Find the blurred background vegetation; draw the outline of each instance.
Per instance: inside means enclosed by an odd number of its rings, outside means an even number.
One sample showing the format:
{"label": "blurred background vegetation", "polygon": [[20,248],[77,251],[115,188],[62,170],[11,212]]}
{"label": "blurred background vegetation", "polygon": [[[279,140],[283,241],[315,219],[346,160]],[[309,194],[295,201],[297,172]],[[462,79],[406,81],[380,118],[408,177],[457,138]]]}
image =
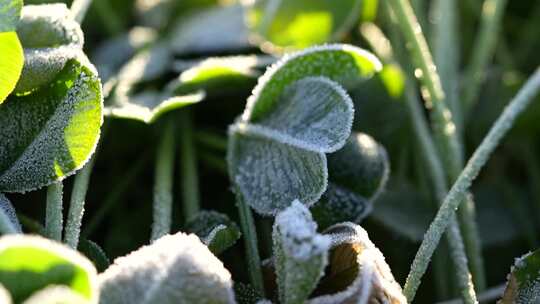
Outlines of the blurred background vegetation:
{"label": "blurred background vegetation", "polygon": [[[317,1],[285,1],[292,4],[265,25],[264,10],[246,12],[237,1],[197,0],[94,0],[82,25],[86,38],[85,51],[98,68],[106,91],[120,70],[133,60],[135,54],[150,50],[159,51],[145,63],[143,74],[130,88],[137,93],[160,91],[182,72],[209,57],[240,55],[255,55],[256,61],[249,75],[204,85],[207,95],[203,102],[165,114],[172,119],[183,120],[188,112],[193,121],[191,127],[198,179],[197,189],[202,207],[224,212],[236,221],[237,213],[229,182],[225,160],[227,128],[242,111],[259,74],[284,51],[334,41],[349,43],[372,51],[382,57],[385,46],[381,33],[392,39],[396,59],[405,45],[397,36],[385,0],[361,0],[357,14],[350,14],[346,5],[337,0]],[[391,161],[391,174],[387,188],[374,204],[373,213],[361,223],[385,255],[398,281],[403,284],[416,250],[436,210],[433,191],[404,100],[404,79],[412,75],[385,58],[385,70],[370,81],[360,84],[350,91],[356,107],[354,129],[369,134],[386,147]],[[111,259],[148,243],[152,218],[152,199],[155,154],[163,128],[163,118],[152,125],[137,120],[107,117],[90,184],[83,223],[83,236],[99,244]],[[504,283],[514,258],[540,246],[540,103],[537,99],[512,130],[475,183],[473,189],[489,287]],[[529,74],[540,64],[540,1],[508,1],[498,30],[494,34],[496,43],[478,88],[478,97],[462,122],[462,131],[466,158],[474,151],[492,123]],[[456,0],[455,20],[458,29],[453,45],[459,70],[458,91],[468,82],[465,74],[481,25],[482,1]],[[431,267],[418,295],[418,302],[426,302],[452,298],[456,292],[450,283],[454,278],[444,241],[437,251],[440,263],[437,276]],[[45,189],[22,195],[8,195],[18,210],[26,230],[32,232],[34,221],[45,218]],[[433,51],[440,19],[434,11],[436,0],[411,0]],[[221,257],[237,281],[246,281],[243,244],[239,242]],[[180,162],[176,161],[173,231],[182,230],[184,223],[181,206],[183,189]],[[256,217],[263,259],[270,256],[270,219]],[[267,35],[250,35],[245,20],[261,30]],[[178,144],[187,125],[177,124]],[[114,108],[114,91],[106,100],[106,104]],[[305,13],[297,19],[294,28],[287,27],[299,12]],[[191,92],[199,88],[196,83],[184,89]],[[65,182],[67,192],[71,189],[72,177]],[[50,2],[26,0],[25,5]]]}

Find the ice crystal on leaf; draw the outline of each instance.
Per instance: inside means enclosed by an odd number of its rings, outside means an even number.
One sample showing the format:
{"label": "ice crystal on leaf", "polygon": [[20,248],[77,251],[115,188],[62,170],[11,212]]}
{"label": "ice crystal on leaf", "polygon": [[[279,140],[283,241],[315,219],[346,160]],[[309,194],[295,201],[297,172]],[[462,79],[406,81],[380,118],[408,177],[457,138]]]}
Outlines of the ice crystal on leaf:
{"label": "ice crystal on leaf", "polygon": [[303,204],[296,200],[292,205],[277,215],[273,230],[274,258],[279,291],[280,303],[286,304],[303,303],[315,288],[319,279],[323,274],[328,261],[328,252],[330,245],[330,238],[316,233],[317,225],[312,219],[308,209]]}
{"label": "ice crystal on leaf", "polygon": [[516,259],[514,264],[508,277],[508,282],[503,297],[499,303],[504,304],[516,303],[520,304],[531,303],[538,303],[540,300],[540,250],[536,250]]}
{"label": "ice crystal on leaf", "polygon": [[241,234],[238,226],[225,215],[214,211],[201,211],[190,221],[186,225],[187,231],[197,234],[203,243],[208,246],[212,253],[218,255],[225,250],[235,244],[240,237]]}

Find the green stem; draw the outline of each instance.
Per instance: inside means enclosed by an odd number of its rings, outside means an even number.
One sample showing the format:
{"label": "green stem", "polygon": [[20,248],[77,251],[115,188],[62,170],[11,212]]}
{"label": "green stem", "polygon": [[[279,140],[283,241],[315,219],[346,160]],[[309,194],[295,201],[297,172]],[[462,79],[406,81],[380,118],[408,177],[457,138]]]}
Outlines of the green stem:
{"label": "green stem", "polygon": [[[443,160],[443,164],[450,182],[454,182],[459,175],[463,167],[463,159],[462,150],[456,127],[452,119],[452,114],[445,102],[445,97],[439,77],[424,36],[408,0],[388,0],[396,16],[397,21],[407,40],[410,51],[416,67],[415,74],[421,81],[423,94],[429,108],[434,108],[431,112],[431,119],[438,149]],[[471,262],[471,268],[474,279],[482,289],[485,275],[477,226],[471,208],[461,208],[458,214],[468,257]]]}
{"label": "green stem", "polygon": [[[426,161],[428,165],[429,172],[435,188],[435,194],[438,202],[442,202],[448,189],[441,160],[440,160],[436,151],[435,145],[429,133],[429,128],[420,106],[419,99],[416,94],[410,81],[406,83],[406,101],[414,128]],[[461,295],[465,303],[477,303],[476,296],[470,273],[468,266],[468,261],[456,216],[452,215],[450,222],[450,229],[446,232],[446,236],[450,249],[450,254],[456,271],[457,281],[460,287]],[[410,303],[412,298],[407,297]]]}
{"label": "green stem", "polygon": [[124,27],[123,23],[123,19],[116,15],[114,9],[110,4],[110,0],[95,0],[94,5],[97,13],[100,17],[101,22],[102,21],[104,26],[110,35],[115,35],[119,34],[123,31]]}
{"label": "green stem", "polygon": [[199,197],[198,172],[197,169],[197,160],[194,141],[193,138],[193,132],[191,112],[189,109],[185,109],[181,120],[180,121],[180,143],[181,157],[180,161],[182,176],[181,181],[184,212],[185,221],[187,222],[193,218],[200,210]]}
{"label": "green stem", "polygon": [[86,15],[88,9],[92,2],[92,0],[74,0],[71,5],[71,13],[75,20],[80,24],[82,23]]}
{"label": "green stem", "polygon": [[79,241],[80,231],[84,209],[86,195],[90,178],[94,163],[95,153],[85,166],[76,175],[71,196],[70,205],[66,225],[64,241],[70,248],[76,249]]}
{"label": "green stem", "polygon": [[224,136],[215,132],[207,131],[202,130],[204,131],[196,131],[195,134],[196,141],[201,144],[209,148],[211,148],[219,151],[226,152],[227,148],[227,138]]}
{"label": "green stem", "polygon": [[60,242],[62,240],[63,220],[63,215],[62,211],[63,207],[63,184],[61,181],[50,185],[47,189],[46,211],[45,226],[45,235],[49,238]]}
{"label": "green stem", "polygon": [[431,224],[419,249],[414,260],[404,288],[404,293],[410,303],[412,301],[419,286],[423,275],[426,270],[433,253],[439,242],[442,235],[452,220],[453,214],[465,197],[473,181],[477,176],[503,137],[513,125],[519,114],[523,112],[540,89],[540,69],[537,69],[518,93],[511,101],[497,120],[492,127],[489,132],[475,152],[445,198],[443,203],[436,216]]}
{"label": "green stem", "polygon": [[459,48],[460,46],[458,36],[458,6],[455,0],[435,0],[432,5],[432,13],[435,17],[436,22],[434,24],[431,41],[434,52],[434,58],[438,73],[440,76],[444,92],[446,93],[446,101],[454,119],[454,122],[458,130],[458,134],[462,134],[462,130],[463,126],[461,108],[458,94],[459,90]]}
{"label": "green stem", "polygon": [[257,234],[251,209],[244,200],[239,189],[235,189],[236,199],[236,203],[239,213],[239,218],[246,250],[248,271],[251,284],[261,295],[264,295],[264,288],[258,244]]}
{"label": "green stem", "polygon": [[153,223],[152,227],[151,240],[154,241],[162,236],[170,233],[172,218],[172,207],[173,201],[172,186],[174,171],[175,141],[174,143],[174,123],[170,119],[165,126],[157,152],[156,157],[155,173],[153,217]]}
{"label": "green stem", "polygon": [[464,92],[463,93],[463,104],[465,108],[465,113],[469,113],[473,106],[478,96],[484,76],[486,67],[492,58],[496,48],[497,37],[501,23],[507,0],[485,0],[483,6],[482,10],[480,30],[475,40],[475,44],[473,48],[472,58],[466,72]]}

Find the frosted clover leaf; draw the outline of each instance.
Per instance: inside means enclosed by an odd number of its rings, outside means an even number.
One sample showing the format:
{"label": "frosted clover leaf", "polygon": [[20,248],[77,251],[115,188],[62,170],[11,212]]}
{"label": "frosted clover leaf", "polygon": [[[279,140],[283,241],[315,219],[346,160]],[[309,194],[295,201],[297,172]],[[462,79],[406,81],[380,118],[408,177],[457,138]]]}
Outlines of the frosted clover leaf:
{"label": "frosted clover leaf", "polygon": [[15,89],[15,93],[25,93],[46,85],[55,79],[57,74],[63,69],[68,60],[78,57],[83,47],[84,39],[82,31],[79,24],[74,20],[65,4],[48,4],[44,5],[29,5],[24,7],[22,11],[22,16],[17,28],[17,32],[24,48],[25,60],[24,66],[21,77]]}
{"label": "frosted clover leaf", "polygon": [[511,270],[511,272],[508,276],[508,282],[503,297],[499,303],[504,304],[516,303],[523,304],[529,303],[531,304],[540,302],[540,250],[536,250],[521,257],[516,259],[515,263]]}
{"label": "frosted clover leaf", "polygon": [[291,206],[278,214],[276,218],[273,231],[274,259],[278,284],[280,303],[289,304],[304,303],[316,286],[323,274],[328,261],[328,252],[330,245],[330,237],[321,235],[316,232],[317,226],[312,219],[308,209],[298,201],[294,201]]}
{"label": "frosted clover leaf", "polygon": [[214,211],[201,211],[191,220],[186,225],[186,230],[197,235],[205,245],[207,245],[212,253],[218,255],[236,243],[241,234],[238,226],[225,215]]}
{"label": "frosted clover leaf", "polygon": [[328,188],[319,201],[313,207],[311,211],[319,224],[323,229],[340,222],[348,221],[358,223],[371,212],[373,203],[386,184],[389,174],[389,161],[385,148],[366,134],[353,132],[343,148],[328,156],[329,180]]}
{"label": "frosted clover leaf", "polygon": [[[96,271],[91,262],[77,252],[61,244],[36,236],[16,235],[18,236],[8,236],[0,238],[0,282],[10,294],[14,303],[66,303],[61,301],[44,301],[54,296],[58,300],[57,296],[52,295],[46,290],[52,287],[58,290],[58,288],[64,290],[63,295],[70,294],[71,299],[75,298],[84,300],[84,302],[68,302],[72,303],[78,303],[97,304],[99,296]],[[62,295],[62,300],[66,299]]]}
{"label": "frosted clover leaf", "polygon": [[228,163],[231,177],[239,192],[248,204],[260,214],[273,215],[289,206],[292,201],[297,199],[309,206],[317,201],[326,189],[327,181],[326,153],[333,152],[341,148],[349,136],[353,118],[353,108],[351,100],[341,85],[350,86],[370,77],[380,69],[380,62],[371,54],[361,49],[346,45],[329,45],[313,48],[287,56],[268,69],[259,81],[248,101],[244,113],[229,129]]}
{"label": "frosted clover leaf", "polygon": [[126,256],[116,259],[113,265],[100,275],[101,295],[100,303],[107,304],[129,304],[136,303],[143,304],[150,303],[171,304],[180,302],[189,303],[235,303],[230,272],[225,269],[223,265],[196,236],[179,233],[173,235],[167,235],[157,240],[151,245],[145,246]]}
{"label": "frosted clover leaf", "polygon": [[102,120],[102,107],[101,84],[92,65],[81,54],[79,58],[69,60],[52,83],[29,94],[20,96],[12,94],[0,108],[0,136],[3,140],[0,144],[0,191],[9,192],[23,192],[33,190],[63,179],[82,167],[93,153],[98,142]]}

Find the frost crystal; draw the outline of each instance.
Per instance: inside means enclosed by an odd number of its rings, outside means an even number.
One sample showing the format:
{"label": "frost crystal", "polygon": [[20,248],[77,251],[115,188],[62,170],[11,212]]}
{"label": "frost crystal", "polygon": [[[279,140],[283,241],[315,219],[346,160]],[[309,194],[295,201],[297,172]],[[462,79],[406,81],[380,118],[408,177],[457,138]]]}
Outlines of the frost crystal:
{"label": "frost crystal", "polygon": [[157,240],[151,245],[145,246],[126,256],[116,259],[113,265],[99,276],[102,291],[100,303],[107,304],[157,303],[164,304],[181,303],[235,303],[232,287],[231,275],[222,264],[195,235],[187,235],[183,233],[178,233],[174,235],[167,235]]}
{"label": "frost crystal", "polygon": [[286,209],[277,215],[273,231],[274,255],[279,293],[281,303],[287,304],[292,303],[303,303],[315,288],[319,279],[323,276],[325,267],[328,261],[328,250],[331,243],[329,237],[321,235],[316,232],[317,226],[312,219],[308,209],[296,199],[290,207]]}

